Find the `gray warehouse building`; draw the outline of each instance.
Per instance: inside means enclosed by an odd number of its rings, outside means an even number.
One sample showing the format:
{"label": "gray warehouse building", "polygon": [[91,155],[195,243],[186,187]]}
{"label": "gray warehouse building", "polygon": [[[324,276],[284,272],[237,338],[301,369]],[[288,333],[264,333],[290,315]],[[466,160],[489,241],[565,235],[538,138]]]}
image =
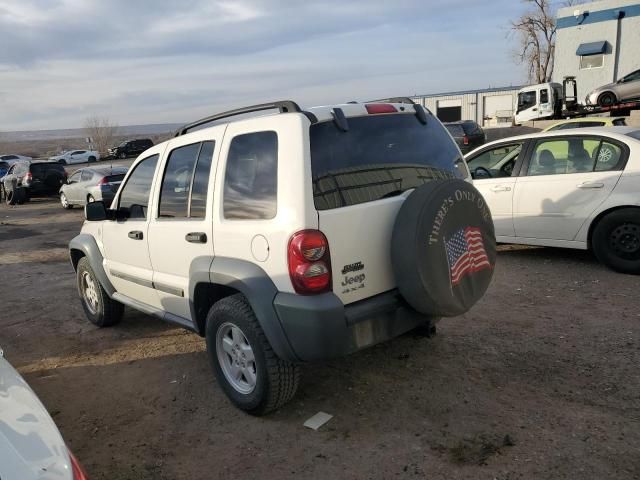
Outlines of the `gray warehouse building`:
{"label": "gray warehouse building", "polygon": [[514,107],[520,86],[510,86],[508,87],[484,89],[415,96],[411,97],[413,101],[426,107],[442,121],[447,122],[462,120],[473,120],[484,127],[497,126],[507,126],[511,124],[514,113]]}
{"label": "gray warehouse building", "polygon": [[578,91],[578,100],[582,103],[590,91],[602,85],[616,81],[622,77],[640,68],[640,2],[636,0],[605,0],[558,9],[557,17],[557,33],[553,81],[561,83],[565,76],[576,76]]}

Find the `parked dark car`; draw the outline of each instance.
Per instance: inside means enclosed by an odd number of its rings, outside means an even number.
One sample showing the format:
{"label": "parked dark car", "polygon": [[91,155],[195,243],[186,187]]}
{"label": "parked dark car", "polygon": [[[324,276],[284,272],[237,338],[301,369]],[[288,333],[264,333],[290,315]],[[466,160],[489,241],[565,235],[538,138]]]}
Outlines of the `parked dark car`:
{"label": "parked dark car", "polygon": [[10,205],[27,202],[30,197],[57,194],[61,185],[65,183],[67,178],[66,172],[63,166],[59,164],[43,161],[20,161],[12,165],[9,169],[7,173],[2,179],[2,188],[6,203]]}
{"label": "parked dark car", "polygon": [[77,170],[70,175],[66,183],[60,189],[60,200],[61,204],[64,209],[69,209],[76,205],[81,206],[96,201],[102,201],[106,206],[110,205],[119,187],[127,172],[128,168],[124,167],[90,167]]}
{"label": "parked dark car", "polygon": [[124,158],[136,156],[153,146],[153,142],[149,139],[135,139],[125,141],[116,147],[110,148],[108,152],[110,157],[119,158]]}
{"label": "parked dark car", "polygon": [[468,152],[482,145],[486,142],[486,135],[482,128],[475,122],[470,120],[466,120],[464,121],[445,123],[444,125],[449,131],[461,150],[463,154]]}

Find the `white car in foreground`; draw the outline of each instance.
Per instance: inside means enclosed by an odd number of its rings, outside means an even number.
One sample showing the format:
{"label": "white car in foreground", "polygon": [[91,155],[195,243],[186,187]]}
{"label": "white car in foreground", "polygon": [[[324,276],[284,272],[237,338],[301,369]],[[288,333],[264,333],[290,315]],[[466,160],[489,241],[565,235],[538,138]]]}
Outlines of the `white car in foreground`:
{"label": "white car in foreground", "polygon": [[55,424],[38,398],[18,372],[5,360],[0,348],[0,480],[88,480],[82,468],[66,446]]}
{"label": "white car in foreground", "polygon": [[49,161],[56,162],[63,164],[90,163],[100,160],[100,156],[99,152],[91,150],[70,150],[72,151],[67,151],[55,156],[49,157]]}
{"label": "white car in foreground", "polygon": [[479,147],[465,156],[476,187],[483,195],[492,212],[497,242],[583,249],[591,249],[600,261],[611,268],[626,273],[640,274],[640,141],[640,130],[632,127],[612,127],[608,128],[587,128],[537,133],[498,140]]}

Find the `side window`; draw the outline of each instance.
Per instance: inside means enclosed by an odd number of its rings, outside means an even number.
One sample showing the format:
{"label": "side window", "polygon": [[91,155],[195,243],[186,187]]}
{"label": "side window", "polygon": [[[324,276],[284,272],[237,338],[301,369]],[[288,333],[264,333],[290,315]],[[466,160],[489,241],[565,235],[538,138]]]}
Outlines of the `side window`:
{"label": "side window", "polygon": [[622,149],[618,146],[604,141],[600,143],[599,147],[596,151],[594,156],[596,159],[595,171],[607,171],[621,169],[622,165],[623,155]]}
{"label": "side window", "polygon": [[165,169],[160,196],[159,217],[168,218],[204,218],[206,210],[206,203],[209,180],[209,175],[215,144],[212,140],[176,148],[170,154]]}
{"label": "side window", "polygon": [[598,154],[598,149],[600,144],[600,140],[580,137],[571,137],[569,138],[556,138],[552,140],[540,140],[536,145],[529,164],[528,175],[530,176],[564,174],[592,172],[594,169],[595,160]]}
{"label": "side window", "polygon": [[142,160],[136,167],[129,177],[121,192],[119,199],[118,210],[123,213],[126,217],[133,219],[145,219],[147,212],[151,187],[158,159],[158,155],[153,155]]}
{"label": "side window", "polygon": [[543,104],[548,103],[549,101],[549,93],[547,89],[542,89],[544,90],[540,90],[540,103]]}
{"label": "side window", "polygon": [[189,191],[196,161],[200,147],[200,143],[175,148],[169,155],[166,165],[161,189],[159,207],[159,217],[170,218],[175,218],[180,217],[184,218],[188,216],[188,209]]}
{"label": "side window", "polygon": [[203,142],[199,153],[192,185],[191,195],[190,214],[191,217],[203,218],[205,216],[207,195],[209,182],[209,177],[215,146],[215,142],[211,141]]}
{"label": "side window", "polygon": [[93,174],[92,172],[87,170],[83,170],[82,172],[81,179],[83,181],[88,181],[92,179],[93,178]]}
{"label": "side window", "polygon": [[535,105],[536,105],[536,91],[526,91],[518,94],[518,111],[522,111],[527,109]]}
{"label": "side window", "polygon": [[516,162],[522,149],[523,143],[517,143],[513,144],[507,144],[488,150],[469,160],[468,164],[474,178],[478,179],[485,178],[489,178],[487,170],[492,177],[507,177],[511,176]]}
{"label": "side window", "polygon": [[278,138],[276,133],[272,131],[265,131],[236,136],[231,142],[228,155],[224,184],[224,199],[223,203],[224,217],[228,219],[270,219],[275,217],[277,209]]}

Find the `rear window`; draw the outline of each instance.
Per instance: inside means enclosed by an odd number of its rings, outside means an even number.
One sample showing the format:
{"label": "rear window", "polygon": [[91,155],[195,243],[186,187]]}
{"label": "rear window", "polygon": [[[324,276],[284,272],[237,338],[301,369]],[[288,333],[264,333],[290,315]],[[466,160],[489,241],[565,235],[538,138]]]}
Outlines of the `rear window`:
{"label": "rear window", "polygon": [[462,137],[466,134],[465,133],[461,125],[457,124],[453,124],[455,125],[445,125],[446,129],[450,132],[453,137]]}
{"label": "rear window", "polygon": [[435,179],[454,178],[463,178],[468,174],[458,149],[442,125],[436,118],[429,115],[427,125],[422,124],[414,114],[387,114],[348,118],[349,131],[341,131],[332,121],[315,124],[310,127],[311,159],[313,182],[314,202],[317,210],[325,210],[368,202],[399,194]]}
{"label": "rear window", "polygon": [[466,122],[462,124],[462,127],[464,131],[467,135],[475,135],[480,134],[483,132],[482,131],[478,124],[471,122]]}
{"label": "rear window", "polygon": [[629,136],[638,140],[640,140],[640,130],[637,130],[627,133],[627,136]]}
{"label": "rear window", "polygon": [[42,173],[48,171],[55,171],[60,173],[64,173],[65,171],[63,166],[57,163],[37,163],[32,165],[31,163],[30,170],[33,174],[37,174]]}
{"label": "rear window", "polygon": [[115,175],[110,175],[106,177],[106,181],[109,183],[117,182],[121,182],[124,179],[125,175],[126,174],[119,174]]}
{"label": "rear window", "polygon": [[612,122],[614,126],[626,126],[626,122],[625,119],[621,118],[622,119],[616,119]]}

